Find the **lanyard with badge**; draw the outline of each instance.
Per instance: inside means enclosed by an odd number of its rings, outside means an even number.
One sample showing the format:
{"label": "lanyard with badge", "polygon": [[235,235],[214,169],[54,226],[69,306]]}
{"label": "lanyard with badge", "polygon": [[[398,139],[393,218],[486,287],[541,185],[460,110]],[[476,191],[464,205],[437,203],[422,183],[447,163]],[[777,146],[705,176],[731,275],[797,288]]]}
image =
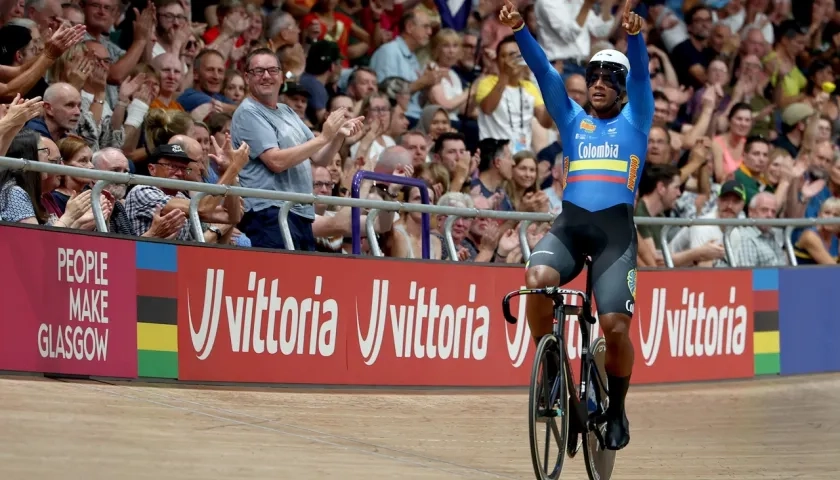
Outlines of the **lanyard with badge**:
{"label": "lanyard with badge", "polygon": [[[519,112],[520,128],[518,129],[518,135],[515,139],[513,147],[513,152],[514,154],[528,149],[527,140],[525,133],[524,122],[524,100],[523,89],[520,83],[518,90],[519,90]],[[514,125],[510,105],[510,99],[506,97],[506,106],[511,132],[517,132],[517,130]]]}

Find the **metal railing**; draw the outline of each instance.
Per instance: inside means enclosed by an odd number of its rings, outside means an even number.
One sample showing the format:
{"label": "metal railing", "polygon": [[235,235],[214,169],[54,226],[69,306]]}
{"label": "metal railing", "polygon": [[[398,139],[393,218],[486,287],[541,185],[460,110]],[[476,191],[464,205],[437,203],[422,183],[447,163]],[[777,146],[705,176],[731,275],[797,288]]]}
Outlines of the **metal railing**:
{"label": "metal railing", "polygon": [[[351,189],[351,198],[359,198],[362,180],[369,180],[392,184],[416,187],[420,190],[422,204],[429,205],[430,199],[427,185],[423,180],[369,171],[360,170],[353,177]],[[359,207],[352,207],[351,218],[352,254],[361,255],[361,229],[360,225],[361,211]],[[430,225],[430,216],[429,212],[423,212],[421,223],[421,252],[422,258],[428,260],[431,252]],[[370,245],[377,244],[377,249],[381,255],[374,230],[371,236],[371,223],[367,221],[367,228],[366,232]]]}
{"label": "metal railing", "polygon": [[[527,227],[534,222],[552,222],[554,215],[546,213],[511,212],[468,208],[448,207],[393,201],[384,201],[264,190],[177,180],[125,173],[94,170],[0,156],[0,168],[88,178],[96,181],[92,193],[92,205],[97,231],[108,232],[108,223],[104,217],[99,200],[101,191],[110,184],[149,185],[168,190],[198,192],[190,201],[189,215],[193,236],[196,242],[204,242],[198,210],[198,202],[207,195],[233,195],[286,202],[281,209],[278,220],[287,246],[293,249],[292,239],[287,224],[281,221],[294,204],[320,204],[371,209],[366,222],[366,228],[373,255],[383,256],[375,240],[374,220],[381,211],[396,212],[415,212],[448,216],[444,226],[444,239],[451,260],[457,261],[457,248],[452,237],[452,227],[457,218],[484,218],[518,221],[520,245],[524,261],[530,256],[530,250],[527,239]],[[785,228],[785,249],[792,265],[797,265],[790,236],[795,228],[823,225],[840,225],[840,218],[766,219],[718,219],[704,218],[686,219],[655,217],[636,217],[636,225],[667,226],[696,226],[703,225],[727,227],[724,244],[731,267],[733,258],[729,227],[746,226],[768,226]],[[660,238],[663,247],[662,256],[667,267],[673,268],[673,257],[667,244],[668,229],[663,227]]]}

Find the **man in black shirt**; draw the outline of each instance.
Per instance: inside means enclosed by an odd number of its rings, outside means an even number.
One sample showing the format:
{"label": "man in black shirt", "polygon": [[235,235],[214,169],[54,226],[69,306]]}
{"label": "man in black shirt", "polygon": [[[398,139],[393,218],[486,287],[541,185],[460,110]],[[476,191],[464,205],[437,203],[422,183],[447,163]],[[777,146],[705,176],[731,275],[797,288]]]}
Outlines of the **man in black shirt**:
{"label": "man in black shirt", "polygon": [[798,155],[805,132],[808,119],[815,113],[814,109],[807,103],[793,103],[785,108],[782,112],[782,135],[778,136],[773,143],[777,147],[784,149],[795,159]]}
{"label": "man in black shirt", "polygon": [[680,84],[697,90],[703,87],[707,81],[706,69],[716,53],[707,45],[712,29],[712,19],[711,10],[704,6],[697,6],[686,12],[685,21],[688,28],[689,38],[675,47],[670,56]]}

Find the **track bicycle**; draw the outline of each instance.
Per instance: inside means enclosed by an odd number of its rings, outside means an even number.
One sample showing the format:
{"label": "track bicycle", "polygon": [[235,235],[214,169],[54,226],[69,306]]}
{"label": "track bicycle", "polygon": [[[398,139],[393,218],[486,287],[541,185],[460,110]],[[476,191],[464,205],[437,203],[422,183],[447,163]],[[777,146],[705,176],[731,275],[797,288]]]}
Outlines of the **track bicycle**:
{"label": "track bicycle", "polygon": [[[508,293],[503,300],[504,318],[513,325],[518,319],[510,313],[510,299],[523,295],[542,295],[552,299],[554,306],[554,317],[552,333],[544,336],[538,344],[530,381],[529,396],[529,432],[531,457],[537,480],[555,480],[560,476],[565,456],[574,457],[582,445],[587,473],[590,480],[609,480],[613,470],[616,452],[605,448],[606,416],[609,401],[605,367],[606,343],[603,337],[594,338],[590,346],[591,330],[596,321],[591,311],[592,284],[590,275],[591,259],[586,259],[586,292],[552,287],[519,290]],[[566,350],[565,321],[571,315],[577,316],[582,338],[580,379],[579,388],[575,384]],[[564,296],[579,297],[582,305],[567,305]],[[551,454],[552,439],[556,447],[556,454]],[[540,450],[540,440],[544,435],[544,449]],[[543,424],[546,428],[543,436],[540,431]],[[583,442],[578,442],[582,434]]]}

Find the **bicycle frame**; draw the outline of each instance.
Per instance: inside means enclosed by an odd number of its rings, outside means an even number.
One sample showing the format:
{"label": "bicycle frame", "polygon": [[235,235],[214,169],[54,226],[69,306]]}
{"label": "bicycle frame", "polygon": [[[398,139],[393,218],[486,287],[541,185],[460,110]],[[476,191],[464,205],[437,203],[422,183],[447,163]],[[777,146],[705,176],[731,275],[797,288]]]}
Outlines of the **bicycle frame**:
{"label": "bicycle frame", "polygon": [[[567,315],[576,315],[579,320],[579,326],[581,334],[580,385],[576,388],[571,374],[565,375],[568,391],[578,393],[570,396],[570,409],[576,413],[570,417],[576,422],[580,432],[584,433],[590,430],[589,414],[586,403],[587,388],[590,380],[591,366],[595,363],[593,354],[590,350],[591,335],[591,326],[597,323],[593,315],[591,302],[593,286],[590,273],[591,259],[586,259],[586,283],[585,292],[564,289],[557,287],[549,287],[538,289],[525,289],[512,292],[506,295],[503,302],[503,312],[506,320],[513,325],[518,320],[510,314],[509,301],[513,296],[536,294],[546,295],[552,299],[554,306],[554,320],[551,333],[557,338],[558,343],[564,347],[562,361],[568,364],[569,360],[565,345],[565,321]],[[602,401],[600,397],[600,389],[608,390],[605,380],[597,372],[595,380],[598,385],[595,392],[598,403]],[[566,305],[563,300],[563,295],[573,295],[581,298],[582,304],[578,306]],[[599,430],[595,429],[599,442],[603,445],[604,441]]]}

